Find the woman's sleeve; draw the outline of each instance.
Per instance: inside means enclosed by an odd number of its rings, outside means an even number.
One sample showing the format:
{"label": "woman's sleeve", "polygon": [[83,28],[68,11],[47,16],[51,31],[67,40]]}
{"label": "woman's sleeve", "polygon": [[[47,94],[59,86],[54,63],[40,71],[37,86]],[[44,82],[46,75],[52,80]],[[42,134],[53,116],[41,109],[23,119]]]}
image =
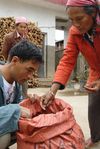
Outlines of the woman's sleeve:
{"label": "woman's sleeve", "polygon": [[77,45],[75,38],[75,35],[74,35],[69,32],[69,37],[67,43],[66,49],[65,49],[62,57],[57,67],[57,69],[55,73],[53,83],[56,82],[56,83],[60,83],[61,85],[60,89],[63,89],[69,78],[72,71],[73,70],[76,63],[79,51]]}

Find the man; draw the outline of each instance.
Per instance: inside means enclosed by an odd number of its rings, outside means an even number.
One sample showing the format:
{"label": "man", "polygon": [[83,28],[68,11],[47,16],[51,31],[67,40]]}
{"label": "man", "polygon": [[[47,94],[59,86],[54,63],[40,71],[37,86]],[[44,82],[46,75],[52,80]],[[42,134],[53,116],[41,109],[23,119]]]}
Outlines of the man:
{"label": "man", "polygon": [[32,77],[34,71],[37,70],[42,62],[42,55],[40,49],[31,43],[25,40],[22,40],[14,46],[10,50],[7,63],[4,65],[0,65],[0,148],[5,149],[8,145],[10,141],[10,134],[18,129],[18,121],[20,117],[21,116],[26,117],[30,117],[30,112],[28,109],[20,107],[18,103],[22,100],[21,97],[21,84],[22,84],[26,81]]}

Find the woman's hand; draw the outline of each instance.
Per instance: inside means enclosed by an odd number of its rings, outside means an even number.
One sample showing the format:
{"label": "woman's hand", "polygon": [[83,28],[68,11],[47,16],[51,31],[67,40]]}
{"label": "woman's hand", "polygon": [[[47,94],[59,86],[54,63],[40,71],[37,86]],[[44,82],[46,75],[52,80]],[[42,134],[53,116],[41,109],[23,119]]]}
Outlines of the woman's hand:
{"label": "woman's hand", "polygon": [[59,88],[60,88],[60,84],[56,83],[54,83],[51,87],[51,89],[45,94],[41,96],[39,96],[36,94],[30,94],[28,95],[30,99],[33,103],[37,100],[41,103],[40,104],[41,108],[45,110],[47,106],[48,107],[50,105],[55,98],[56,93]]}
{"label": "woman's hand", "polygon": [[59,88],[60,88],[60,84],[56,83],[53,83],[50,89],[47,93],[42,96],[41,95],[41,100],[40,104],[43,109],[45,110],[47,106],[48,107],[50,105],[55,98],[56,93]]}
{"label": "woman's hand", "polygon": [[100,80],[96,80],[98,81],[95,81],[92,83],[88,85],[84,86],[85,89],[91,92],[95,92],[99,90],[100,90]]}
{"label": "woman's hand", "polygon": [[44,109],[45,111],[46,107],[48,107],[50,105],[55,98],[55,94],[51,91],[48,91],[45,95],[41,96],[41,100],[40,104],[43,110]]}
{"label": "woman's hand", "polygon": [[[33,103],[37,101],[39,102],[42,109],[45,110],[45,109],[47,105],[47,101],[49,100],[47,96],[49,95],[46,94],[42,96],[38,96],[37,94],[28,94],[28,97],[32,102]],[[49,102],[48,105],[50,104]]]}

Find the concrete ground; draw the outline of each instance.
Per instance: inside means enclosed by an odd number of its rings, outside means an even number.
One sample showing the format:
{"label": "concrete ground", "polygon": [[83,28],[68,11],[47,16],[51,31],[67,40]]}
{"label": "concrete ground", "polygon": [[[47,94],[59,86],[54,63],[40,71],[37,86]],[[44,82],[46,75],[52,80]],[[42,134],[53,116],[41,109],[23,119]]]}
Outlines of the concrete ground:
{"label": "concrete ground", "polygon": [[[57,97],[61,99],[70,104],[73,108],[73,112],[77,122],[80,126],[83,131],[83,132],[86,140],[87,139],[90,137],[90,133],[88,123],[88,99],[87,95],[81,95],[77,92],[73,93],[76,95],[73,95],[69,96],[68,91],[68,89],[64,89],[66,90],[60,91],[58,92],[56,96]],[[39,95],[43,95],[45,93],[50,89],[48,88],[35,88],[33,89],[29,89],[28,92],[30,93],[34,93]],[[12,149],[16,149],[16,144],[11,147],[9,148]],[[100,146],[96,147],[90,148],[93,149],[100,149]]]}

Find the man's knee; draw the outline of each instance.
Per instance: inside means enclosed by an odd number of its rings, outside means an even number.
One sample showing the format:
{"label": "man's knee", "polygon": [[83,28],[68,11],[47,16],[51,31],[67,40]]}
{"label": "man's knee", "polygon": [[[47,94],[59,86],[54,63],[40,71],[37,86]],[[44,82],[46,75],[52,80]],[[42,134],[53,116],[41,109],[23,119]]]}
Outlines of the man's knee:
{"label": "man's knee", "polygon": [[5,149],[9,146],[11,139],[11,137],[10,133],[5,135],[4,135],[0,137],[0,149]]}

